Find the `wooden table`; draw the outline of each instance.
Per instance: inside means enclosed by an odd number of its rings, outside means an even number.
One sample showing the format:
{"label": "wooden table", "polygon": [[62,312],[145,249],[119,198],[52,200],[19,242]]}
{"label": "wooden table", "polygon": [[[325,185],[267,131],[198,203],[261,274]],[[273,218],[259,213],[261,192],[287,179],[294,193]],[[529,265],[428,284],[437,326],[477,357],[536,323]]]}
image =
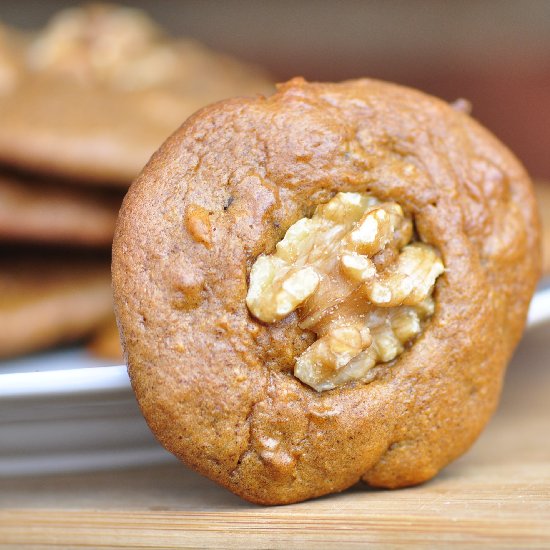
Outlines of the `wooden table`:
{"label": "wooden table", "polygon": [[486,431],[471,451],[424,486],[395,491],[380,491],[358,486],[344,493],[296,505],[267,508],[250,505],[176,463],[146,469],[0,480],[0,546],[9,547],[24,545],[29,548],[189,548],[285,548],[364,547],[369,543],[391,547],[416,547],[453,546],[511,548],[550,548],[550,354],[547,350],[550,337],[550,326],[540,328],[526,336],[509,370],[501,407]]}

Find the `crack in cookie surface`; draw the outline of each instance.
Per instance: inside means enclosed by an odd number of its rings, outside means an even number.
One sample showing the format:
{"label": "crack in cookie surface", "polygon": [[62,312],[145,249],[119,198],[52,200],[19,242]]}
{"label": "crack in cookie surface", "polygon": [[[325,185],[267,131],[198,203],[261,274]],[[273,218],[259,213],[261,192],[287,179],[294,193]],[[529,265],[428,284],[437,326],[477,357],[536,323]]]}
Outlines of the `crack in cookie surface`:
{"label": "crack in cookie surface", "polygon": [[333,389],[354,380],[367,381],[370,370],[377,364],[392,361],[405,350],[405,346],[420,334],[426,321],[434,312],[433,290],[436,280],[444,271],[442,260],[434,247],[418,240],[415,236],[412,218],[395,202],[383,202],[365,193],[340,192],[327,203],[317,207],[312,218],[301,218],[289,228],[273,254],[259,256],[252,267],[246,303],[251,313],[264,323],[276,323],[296,310],[299,316],[299,327],[315,332],[318,339],[296,359],[294,374],[303,382],[318,391]]}

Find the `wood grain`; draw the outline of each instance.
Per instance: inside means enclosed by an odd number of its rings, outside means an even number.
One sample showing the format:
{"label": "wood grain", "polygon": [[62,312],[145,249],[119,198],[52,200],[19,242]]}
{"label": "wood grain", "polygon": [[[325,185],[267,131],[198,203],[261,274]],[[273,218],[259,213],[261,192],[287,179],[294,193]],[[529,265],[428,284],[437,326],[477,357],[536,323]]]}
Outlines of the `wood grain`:
{"label": "wood grain", "polygon": [[369,544],[394,548],[410,547],[525,548],[550,548],[550,354],[546,350],[550,327],[546,325],[526,337],[509,370],[501,407],[487,430],[471,451],[424,486],[395,491],[381,491],[357,486],[343,493],[296,505],[268,508],[248,504],[176,463],[152,468],[88,474],[0,480],[0,546],[35,548],[284,548],[316,549],[326,547],[363,548]]}

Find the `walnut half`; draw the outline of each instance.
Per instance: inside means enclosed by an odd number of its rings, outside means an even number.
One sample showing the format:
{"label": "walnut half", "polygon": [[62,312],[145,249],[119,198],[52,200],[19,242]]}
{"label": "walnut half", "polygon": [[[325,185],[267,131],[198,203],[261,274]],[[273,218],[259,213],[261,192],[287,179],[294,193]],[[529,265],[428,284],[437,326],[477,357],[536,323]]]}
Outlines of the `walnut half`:
{"label": "walnut half", "polygon": [[275,323],[297,309],[301,328],[316,332],[317,340],[297,358],[294,373],[296,377],[318,391],[330,390],[353,380],[366,380],[370,369],[378,363],[385,363],[395,359],[422,330],[424,323],[434,312],[433,291],[436,279],[445,270],[442,261],[435,248],[415,239],[412,220],[396,202],[383,202],[366,194],[346,192],[338,194],[326,204],[318,206],[312,218],[302,218],[290,227],[272,255],[261,255],[252,267],[246,303],[251,313],[262,322]]}

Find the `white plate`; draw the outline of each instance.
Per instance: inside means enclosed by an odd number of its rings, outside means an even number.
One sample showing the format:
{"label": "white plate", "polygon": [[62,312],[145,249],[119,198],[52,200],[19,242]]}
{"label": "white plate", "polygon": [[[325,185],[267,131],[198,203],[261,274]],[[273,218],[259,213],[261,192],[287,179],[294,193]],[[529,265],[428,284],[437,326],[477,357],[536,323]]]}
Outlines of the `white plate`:
{"label": "white plate", "polygon": [[0,453],[0,477],[65,472],[133,466],[176,460],[158,444],[145,423],[133,395],[125,365],[110,366],[88,355],[85,350],[76,348],[57,351],[0,363]]}
{"label": "white plate", "polygon": [[[0,363],[0,477],[132,466],[175,460],[153,438],[136,404],[124,365],[110,366],[91,357],[82,349],[68,349]],[[529,309],[528,328],[550,321],[550,287],[542,288],[535,296]]]}

